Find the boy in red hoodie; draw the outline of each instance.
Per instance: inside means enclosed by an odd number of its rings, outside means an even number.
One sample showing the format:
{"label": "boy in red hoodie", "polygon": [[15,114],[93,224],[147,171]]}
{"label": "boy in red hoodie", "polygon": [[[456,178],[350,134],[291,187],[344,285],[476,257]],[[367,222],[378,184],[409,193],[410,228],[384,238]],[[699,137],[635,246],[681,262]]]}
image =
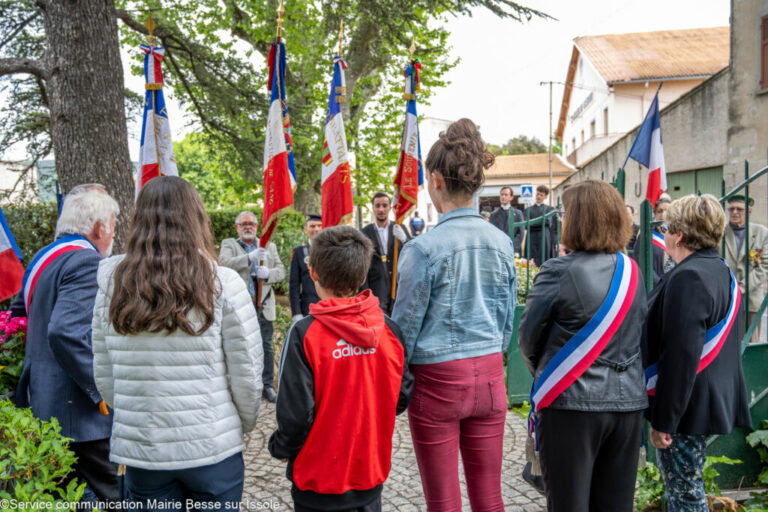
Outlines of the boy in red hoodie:
{"label": "boy in red hoodie", "polygon": [[288,459],[287,476],[292,482],[292,495],[296,512],[333,511],[376,512],[381,510],[381,491],[390,469],[395,416],[407,408],[413,389],[413,378],[407,367],[403,337],[397,325],[381,311],[377,298],[368,290],[356,294],[367,275],[373,248],[367,237],[351,227],[332,227],[316,235],[310,250],[310,273],[321,301],[310,306],[309,316],[297,322],[289,331],[282,352],[279,373],[279,389],[276,408],[278,429],[270,437],[268,448],[273,458]]}

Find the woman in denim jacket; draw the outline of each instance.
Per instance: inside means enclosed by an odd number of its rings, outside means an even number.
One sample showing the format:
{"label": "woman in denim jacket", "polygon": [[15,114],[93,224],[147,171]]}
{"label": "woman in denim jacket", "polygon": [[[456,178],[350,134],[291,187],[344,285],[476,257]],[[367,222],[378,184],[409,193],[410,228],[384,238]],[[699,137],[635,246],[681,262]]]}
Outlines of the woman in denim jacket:
{"label": "woman in denim jacket", "polygon": [[487,151],[474,122],[462,118],[450,126],[432,147],[426,161],[429,194],[442,217],[436,227],[406,243],[400,255],[397,296],[392,316],[404,334],[409,362],[416,381],[413,398],[409,408],[409,421],[428,510],[461,510],[461,495],[458,473],[458,453],[461,449],[471,507],[476,511],[503,510],[500,482],[506,402],[502,355],[512,334],[516,289],[516,281],[513,242],[509,237],[482,218],[472,206],[472,197],[484,181],[484,170],[493,163],[493,156]]}

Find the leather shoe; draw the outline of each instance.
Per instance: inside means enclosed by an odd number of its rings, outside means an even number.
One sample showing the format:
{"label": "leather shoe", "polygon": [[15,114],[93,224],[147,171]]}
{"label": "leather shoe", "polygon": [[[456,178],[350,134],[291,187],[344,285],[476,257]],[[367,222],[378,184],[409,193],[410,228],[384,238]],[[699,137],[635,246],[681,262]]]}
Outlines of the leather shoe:
{"label": "leather shoe", "polygon": [[271,403],[275,403],[277,398],[277,395],[275,391],[271,388],[265,388],[263,391],[263,396],[267,401]]}

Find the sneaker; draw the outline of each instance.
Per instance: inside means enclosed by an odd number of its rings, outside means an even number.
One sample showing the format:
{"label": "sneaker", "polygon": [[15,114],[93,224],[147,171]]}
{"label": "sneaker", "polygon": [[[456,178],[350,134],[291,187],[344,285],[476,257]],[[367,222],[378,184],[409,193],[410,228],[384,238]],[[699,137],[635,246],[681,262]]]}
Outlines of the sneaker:
{"label": "sneaker", "polygon": [[275,403],[277,398],[277,395],[275,391],[271,388],[265,388],[262,395],[267,401],[271,403]]}

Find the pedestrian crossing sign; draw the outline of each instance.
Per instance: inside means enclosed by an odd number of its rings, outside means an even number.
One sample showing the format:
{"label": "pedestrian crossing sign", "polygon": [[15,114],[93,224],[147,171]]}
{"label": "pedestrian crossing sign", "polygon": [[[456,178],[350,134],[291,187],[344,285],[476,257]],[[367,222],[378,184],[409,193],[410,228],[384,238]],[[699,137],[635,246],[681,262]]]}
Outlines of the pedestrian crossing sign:
{"label": "pedestrian crossing sign", "polygon": [[533,196],[533,186],[531,185],[525,185],[521,186],[521,197],[524,198],[532,198]]}

